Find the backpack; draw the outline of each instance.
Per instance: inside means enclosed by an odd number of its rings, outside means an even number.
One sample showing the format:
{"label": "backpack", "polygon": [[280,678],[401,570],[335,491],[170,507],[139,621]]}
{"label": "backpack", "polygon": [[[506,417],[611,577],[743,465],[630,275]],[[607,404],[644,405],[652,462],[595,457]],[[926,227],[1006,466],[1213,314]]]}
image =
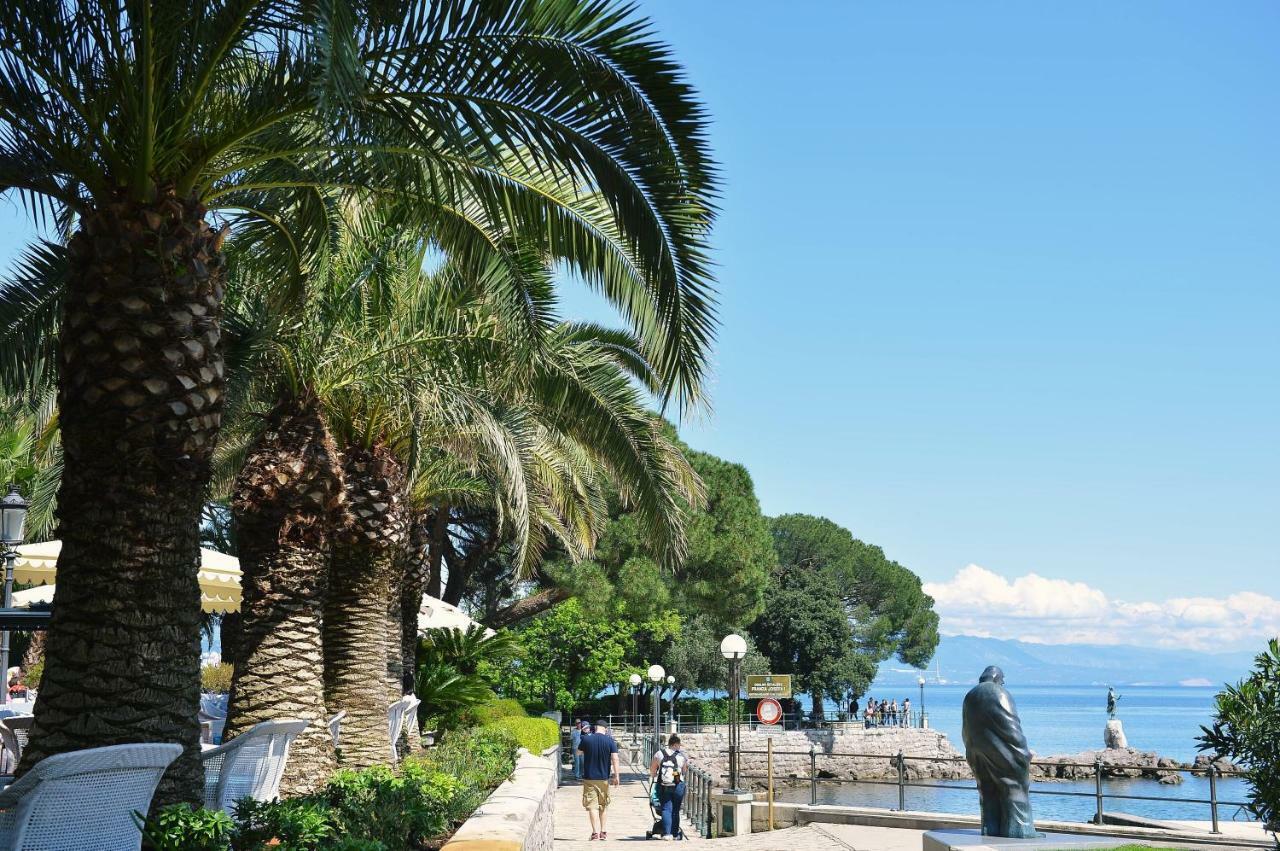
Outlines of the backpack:
{"label": "backpack", "polygon": [[682,782],[682,778],[678,759],[675,752],[664,748],[660,752],[661,758],[658,769],[658,781],[660,786],[674,786]]}

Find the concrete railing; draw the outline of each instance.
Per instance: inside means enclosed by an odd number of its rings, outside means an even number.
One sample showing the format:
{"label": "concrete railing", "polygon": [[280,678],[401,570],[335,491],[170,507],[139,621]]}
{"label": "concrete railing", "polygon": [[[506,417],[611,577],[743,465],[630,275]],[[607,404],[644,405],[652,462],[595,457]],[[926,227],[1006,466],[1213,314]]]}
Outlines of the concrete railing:
{"label": "concrete railing", "polygon": [[455,833],[441,851],[551,851],[554,837],[554,805],[559,776],[558,747],[552,747],[538,756],[521,749],[514,771]]}

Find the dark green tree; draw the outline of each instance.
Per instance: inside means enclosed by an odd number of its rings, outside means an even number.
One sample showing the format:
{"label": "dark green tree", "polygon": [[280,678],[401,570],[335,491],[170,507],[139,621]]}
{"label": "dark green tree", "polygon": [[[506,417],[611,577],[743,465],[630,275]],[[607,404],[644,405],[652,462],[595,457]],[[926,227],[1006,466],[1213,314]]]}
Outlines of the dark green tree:
{"label": "dark green tree", "polygon": [[[724,691],[728,690],[728,664],[721,654],[718,646],[726,633],[708,614],[697,613],[684,618],[675,634],[656,654],[658,661],[675,680],[673,699],[678,700],[682,692],[703,690]],[[755,648],[748,633],[748,653],[741,666],[742,674],[769,674],[769,660]]]}
{"label": "dark green tree", "polygon": [[1243,764],[1250,789],[1248,809],[1272,832],[1280,830],[1280,639],[1272,639],[1265,650],[1256,657],[1254,669],[1250,676],[1235,685],[1229,685],[1217,696],[1214,720],[1211,727],[1202,727],[1198,748]]}
{"label": "dark green tree", "polygon": [[687,554],[678,564],[667,565],[655,550],[643,524],[615,498],[610,519],[589,562],[575,564],[555,560],[540,569],[538,591],[486,616],[486,624],[495,627],[512,624],[575,596],[587,610],[622,601],[629,617],[641,619],[669,610],[687,616],[703,613],[720,633],[749,625],[763,609],[764,589],[776,560],[766,518],[762,515],[750,476],[744,466],[687,447],[676,441],[705,487],[703,504],[686,507]]}
{"label": "dark green tree", "polygon": [[779,565],[770,582],[765,611],[751,629],[761,651],[771,660],[774,672],[797,674],[799,688],[813,695],[815,708],[820,706],[824,694],[864,693],[882,662],[893,656],[918,668],[928,663],[938,643],[938,618],[931,598],[924,594],[918,576],[885,556],[880,548],[855,539],[849,531],[827,519],[795,513],[772,519],[770,526]]}

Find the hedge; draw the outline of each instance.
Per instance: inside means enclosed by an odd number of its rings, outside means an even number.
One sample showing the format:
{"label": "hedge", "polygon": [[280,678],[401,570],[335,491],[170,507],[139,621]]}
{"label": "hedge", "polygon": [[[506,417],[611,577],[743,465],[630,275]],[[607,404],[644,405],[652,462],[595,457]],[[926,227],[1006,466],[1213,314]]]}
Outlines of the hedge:
{"label": "hedge", "polygon": [[509,733],[515,738],[519,745],[534,754],[538,754],[560,743],[560,728],[553,720],[547,718],[513,717],[505,717],[484,726],[484,730],[501,730]]}
{"label": "hedge", "polygon": [[487,725],[506,718],[520,718],[528,716],[525,710],[518,700],[507,698],[490,700],[476,706],[470,711],[477,725]]}

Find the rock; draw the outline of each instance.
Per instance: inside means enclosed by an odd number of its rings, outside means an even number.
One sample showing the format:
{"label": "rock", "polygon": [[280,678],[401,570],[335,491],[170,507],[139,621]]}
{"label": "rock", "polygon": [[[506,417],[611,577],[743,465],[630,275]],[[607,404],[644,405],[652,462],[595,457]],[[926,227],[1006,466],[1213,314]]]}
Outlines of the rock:
{"label": "rock", "polygon": [[1172,773],[1160,777],[1158,781],[1160,784],[1169,785],[1177,785],[1182,783],[1183,779],[1181,775],[1176,773]]}
{"label": "rock", "polygon": [[1205,754],[1201,754],[1196,756],[1195,760],[1192,766],[1196,773],[1204,774],[1212,764],[1220,773],[1234,773],[1238,771],[1238,767],[1226,759],[1215,755]]}
{"label": "rock", "polygon": [[1127,742],[1122,723],[1119,719],[1111,719],[1106,722],[1104,733],[1104,745],[1106,749],[1123,749],[1128,747]]}

